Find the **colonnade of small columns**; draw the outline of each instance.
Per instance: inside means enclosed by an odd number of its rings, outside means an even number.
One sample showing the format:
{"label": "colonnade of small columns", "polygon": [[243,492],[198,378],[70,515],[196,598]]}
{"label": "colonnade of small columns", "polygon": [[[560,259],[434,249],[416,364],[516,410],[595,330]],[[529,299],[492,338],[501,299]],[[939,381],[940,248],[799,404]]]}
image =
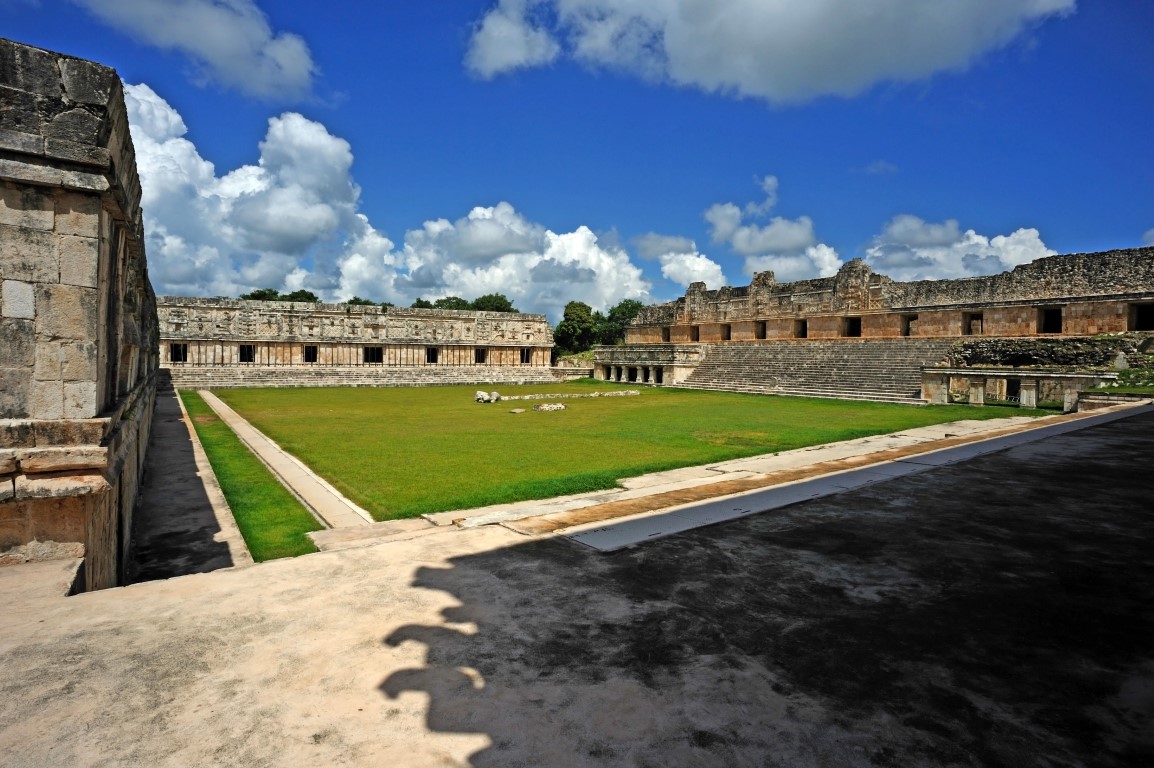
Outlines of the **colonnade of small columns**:
{"label": "colonnade of small columns", "polygon": [[641,366],[603,365],[600,372],[604,381],[652,384],[662,384],[664,380],[664,368],[660,366]]}

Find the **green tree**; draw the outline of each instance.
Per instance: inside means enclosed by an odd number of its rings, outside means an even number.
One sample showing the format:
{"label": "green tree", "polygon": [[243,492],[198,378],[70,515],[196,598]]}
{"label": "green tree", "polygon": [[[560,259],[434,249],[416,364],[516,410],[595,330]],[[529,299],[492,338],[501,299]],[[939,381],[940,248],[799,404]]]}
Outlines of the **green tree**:
{"label": "green tree", "polygon": [[299,289],[290,293],[282,295],[279,299],[283,301],[296,302],[316,303],[320,301],[319,297],[310,291],[303,289]]}
{"label": "green tree", "polygon": [[412,303],[411,308],[433,308],[433,304],[427,300],[419,297]]}
{"label": "green tree", "polygon": [[554,340],[561,353],[570,354],[585,351],[591,348],[596,341],[596,331],[599,317],[603,321],[599,312],[594,312],[588,304],[578,301],[570,301],[565,307],[562,320],[557,325],[554,331]]}
{"label": "green tree", "polygon": [[432,303],[433,308],[455,310],[468,310],[473,308],[472,304],[468,301],[462,298],[455,296],[448,296],[436,300]]}
{"label": "green tree", "polygon": [[479,297],[471,303],[471,309],[478,311],[503,312],[510,312],[515,313],[519,311],[513,307],[512,301],[503,294],[497,293],[491,293]]}
{"label": "green tree", "polygon": [[625,343],[625,329],[640,312],[644,307],[643,303],[634,299],[624,299],[609,310],[603,322],[598,329],[597,337],[600,344],[607,345],[615,345]]}
{"label": "green tree", "polygon": [[372,301],[355,295],[344,303],[348,305],[359,305],[363,306],[376,304]]}
{"label": "green tree", "polygon": [[388,308],[397,306],[394,303],[386,301],[383,301],[379,303],[382,308]]}
{"label": "green tree", "polygon": [[243,300],[274,301],[282,300],[278,290],[273,288],[260,288],[245,294],[241,294],[239,298]]}

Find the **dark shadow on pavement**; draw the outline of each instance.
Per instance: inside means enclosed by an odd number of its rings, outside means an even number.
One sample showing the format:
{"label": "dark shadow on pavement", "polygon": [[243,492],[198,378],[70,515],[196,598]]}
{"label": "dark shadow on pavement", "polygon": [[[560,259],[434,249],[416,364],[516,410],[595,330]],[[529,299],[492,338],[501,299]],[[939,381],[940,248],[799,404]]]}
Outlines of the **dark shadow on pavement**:
{"label": "dark shadow on pavement", "polygon": [[227,543],[213,539],[221,530],[197,467],[188,425],[184,422],[179,402],[165,370],[158,377],[158,390],[146,461],[145,476],[133,525],[132,559],[129,570],[129,582],[133,583],[217,570],[235,565]]}
{"label": "dark shadow on pavement", "polygon": [[427,648],[426,666],[390,674],[379,687],[388,699],[416,690],[430,696],[427,726],[433,732],[486,734],[492,745],[470,756],[474,766],[1154,766],[1154,513],[1149,465],[1154,452],[1154,415],[1146,414],[1047,439],[913,476],[671,537],[605,556],[558,539],[456,558],[452,568],[420,568],[413,586],[447,593],[461,604],[444,610],[442,625],[402,627],[383,639],[387,648],[415,641]]}

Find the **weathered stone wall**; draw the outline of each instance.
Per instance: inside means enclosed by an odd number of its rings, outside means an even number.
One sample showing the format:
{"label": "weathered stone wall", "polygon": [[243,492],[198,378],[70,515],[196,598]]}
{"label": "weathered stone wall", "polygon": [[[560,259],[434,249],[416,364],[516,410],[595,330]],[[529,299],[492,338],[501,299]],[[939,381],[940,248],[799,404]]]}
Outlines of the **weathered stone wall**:
{"label": "weathered stone wall", "polygon": [[[554,339],[545,315],[348,305],[169,297],[160,297],[158,304],[161,340],[161,364],[173,369],[179,387],[179,370],[191,366],[319,366],[340,367],[482,366],[549,367]],[[377,350],[377,355],[366,355],[365,349]]]}
{"label": "weathered stone wall", "polygon": [[158,342],[154,299],[145,265],[139,186],[120,80],[111,68],[0,39],[0,564],[83,554],[88,589],[117,585],[122,571],[152,413]]}
{"label": "weathered stone wall", "polygon": [[778,284],[770,272],[758,273],[748,287],[724,287],[710,292],[703,283],[693,283],[682,299],[644,309],[627,331],[628,343],[709,343],[766,339],[864,337],[1085,335],[1148,329],[1150,311],[1145,309],[1136,323],[1136,306],[1154,304],[1154,247],[1096,253],[1064,255],[1040,259],[996,276],[901,283],[874,272],[861,259],[849,262],[833,277]]}

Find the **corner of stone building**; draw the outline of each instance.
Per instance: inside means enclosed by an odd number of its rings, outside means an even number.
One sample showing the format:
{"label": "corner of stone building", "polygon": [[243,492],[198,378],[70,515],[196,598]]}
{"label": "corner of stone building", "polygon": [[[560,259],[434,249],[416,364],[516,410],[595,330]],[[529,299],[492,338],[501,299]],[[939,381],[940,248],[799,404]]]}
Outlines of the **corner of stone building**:
{"label": "corner of stone building", "polygon": [[0,566],[40,560],[84,556],[85,589],[100,589],[122,583],[137,487],[140,483],[155,391],[158,344],[155,298],[147,276],[138,178],[121,83],[112,67],[0,38],[0,91],[6,106],[0,113]]}

